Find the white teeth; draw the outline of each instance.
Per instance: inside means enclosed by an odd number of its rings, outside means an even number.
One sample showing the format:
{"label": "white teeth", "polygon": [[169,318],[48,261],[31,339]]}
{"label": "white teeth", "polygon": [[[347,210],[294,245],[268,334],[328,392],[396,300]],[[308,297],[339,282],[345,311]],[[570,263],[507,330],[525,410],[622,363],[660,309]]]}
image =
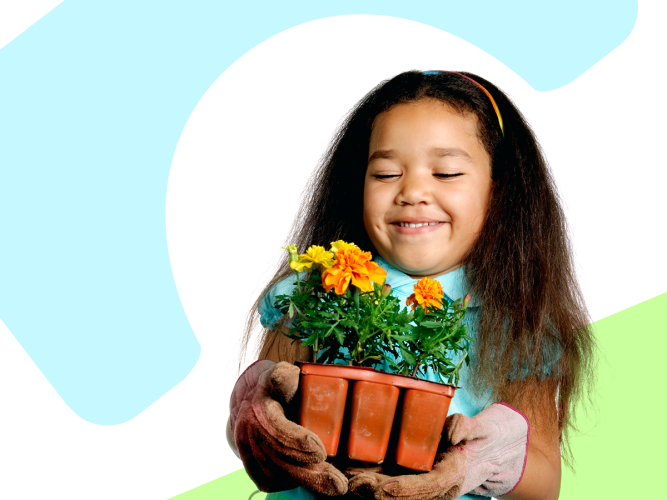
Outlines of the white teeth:
{"label": "white teeth", "polygon": [[412,223],[400,222],[397,224],[401,227],[407,227],[416,228],[424,226],[434,225],[438,224],[437,222],[425,223]]}

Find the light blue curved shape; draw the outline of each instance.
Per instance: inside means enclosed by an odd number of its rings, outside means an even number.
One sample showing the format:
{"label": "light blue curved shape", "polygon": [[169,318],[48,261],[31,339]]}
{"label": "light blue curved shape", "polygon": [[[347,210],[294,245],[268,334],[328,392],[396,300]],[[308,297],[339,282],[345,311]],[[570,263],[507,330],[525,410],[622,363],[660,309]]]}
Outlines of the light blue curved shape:
{"label": "light blue curved shape", "polygon": [[637,16],[637,1],[595,2],[556,1],[542,2],[421,1],[255,2],[184,1],[180,2],[66,0],[0,52],[0,317],[69,407],[84,420],[99,424],[117,424],[130,420],[186,377],[201,353],[178,298],[168,258],[165,229],[165,197],[171,159],[183,127],[199,99],[222,72],[248,50],[276,33],[308,21],[342,14],[378,14],[414,20],[445,30],[473,43],[505,63],[538,90],[552,90],[570,82],[620,44],[632,30]]}

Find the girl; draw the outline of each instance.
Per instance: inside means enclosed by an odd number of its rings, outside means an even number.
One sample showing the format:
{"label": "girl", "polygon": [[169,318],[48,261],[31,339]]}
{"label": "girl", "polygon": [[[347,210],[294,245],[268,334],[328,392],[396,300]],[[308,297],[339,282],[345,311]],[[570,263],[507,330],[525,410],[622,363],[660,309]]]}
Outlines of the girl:
{"label": "girl", "polygon": [[468,310],[475,340],[470,369],[463,375],[442,437],[443,448],[430,473],[410,475],[380,468],[340,470],[328,462],[318,437],[284,417],[284,411],[298,387],[298,371],[291,362],[310,359],[309,351],[280,334],[284,320],[273,306],[274,298],[292,287],[291,270],[286,263],[280,268],[251,313],[245,343],[257,310],[265,329],[259,361],[246,370],[237,383],[232,396],[228,437],[251,477],[263,491],[286,491],[268,498],[313,499],[315,494],[420,500],[457,498],[471,494],[519,499],[551,499],[559,497],[561,450],[567,463],[569,450],[564,440],[573,422],[573,407],[591,385],[594,345],[588,315],[575,277],[565,221],[551,175],[532,131],[509,99],[491,83],[473,74],[438,71],[409,71],[379,85],[357,104],[334,138],[320,169],[314,175],[289,240],[301,250],[341,239],[372,251],[377,262],[388,272],[387,280],[401,299],[406,299],[417,279],[427,276],[439,280],[449,301],[470,293],[475,297]]}

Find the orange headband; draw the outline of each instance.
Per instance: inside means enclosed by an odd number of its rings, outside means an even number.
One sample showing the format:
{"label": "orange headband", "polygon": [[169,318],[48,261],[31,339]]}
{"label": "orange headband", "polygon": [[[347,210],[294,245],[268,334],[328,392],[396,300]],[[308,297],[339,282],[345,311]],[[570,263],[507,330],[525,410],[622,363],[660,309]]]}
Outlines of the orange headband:
{"label": "orange headband", "polygon": [[428,75],[443,73],[449,73],[457,75],[462,77],[474,83],[487,95],[491,102],[498,119],[498,120],[502,135],[504,136],[504,132],[503,121],[498,107],[495,101],[490,93],[480,84],[471,78],[467,76],[457,72],[449,71],[433,70],[431,71],[424,71],[423,74]]}

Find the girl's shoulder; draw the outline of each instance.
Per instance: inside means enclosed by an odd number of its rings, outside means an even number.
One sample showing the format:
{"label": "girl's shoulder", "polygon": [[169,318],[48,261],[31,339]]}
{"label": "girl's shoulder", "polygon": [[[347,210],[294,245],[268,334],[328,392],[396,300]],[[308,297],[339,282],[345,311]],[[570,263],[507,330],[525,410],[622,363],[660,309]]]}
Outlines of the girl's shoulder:
{"label": "girl's shoulder", "polygon": [[271,329],[281,321],[283,314],[275,306],[276,298],[281,295],[290,294],[296,285],[296,279],[294,275],[290,275],[277,283],[266,292],[260,301],[258,307],[258,312],[260,316],[261,325],[265,328]]}

